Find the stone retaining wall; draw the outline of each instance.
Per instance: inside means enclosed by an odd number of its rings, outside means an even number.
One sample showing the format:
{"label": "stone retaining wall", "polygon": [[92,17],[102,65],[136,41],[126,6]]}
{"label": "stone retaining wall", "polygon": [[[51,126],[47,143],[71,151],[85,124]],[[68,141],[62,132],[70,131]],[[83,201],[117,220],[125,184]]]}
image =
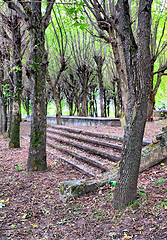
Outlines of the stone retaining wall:
{"label": "stone retaining wall", "polygon": [[[62,124],[62,125],[75,126],[112,126],[119,127],[121,126],[121,122],[119,118],[114,118],[96,117],[87,117],[69,116],[61,116]],[[49,126],[53,126],[57,124],[56,116],[51,115],[47,115],[47,123]],[[29,121],[31,120],[31,116],[30,115],[27,119],[27,121]]]}

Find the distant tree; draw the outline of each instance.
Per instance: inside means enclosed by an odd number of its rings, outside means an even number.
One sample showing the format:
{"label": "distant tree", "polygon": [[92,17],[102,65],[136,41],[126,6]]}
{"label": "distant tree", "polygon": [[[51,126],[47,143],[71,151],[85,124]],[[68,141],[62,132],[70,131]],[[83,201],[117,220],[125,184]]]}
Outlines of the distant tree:
{"label": "distant tree", "polygon": [[92,53],[93,46],[92,39],[90,35],[89,35],[85,32],[84,31],[80,33],[77,29],[75,33],[74,31],[70,33],[71,37],[71,54],[73,58],[73,60],[76,66],[75,71],[76,71],[76,75],[78,78],[79,83],[81,87],[81,104],[80,111],[79,115],[84,116],[88,116],[88,90],[91,84],[93,75],[95,68],[94,66],[93,68],[93,51]]}
{"label": "distant tree", "polygon": [[[100,105],[101,117],[104,117],[105,116],[104,101],[104,92],[103,75],[103,68],[105,60],[105,56],[102,50],[102,44],[100,40],[100,45],[99,50],[96,50],[98,49],[94,50],[94,55],[93,57],[97,66],[97,73],[99,89],[100,101]],[[94,48],[95,49],[95,46]]]}
{"label": "distant tree", "polygon": [[167,18],[166,17],[165,21],[161,21],[162,16],[162,12],[158,17],[158,19],[152,27],[151,40],[151,80],[150,78],[151,84],[151,90],[150,90],[148,106],[147,117],[148,121],[153,121],[153,112],[155,105],[155,97],[161,83],[162,77],[163,76],[167,73],[167,61],[166,54],[167,44],[166,35],[167,37],[166,30],[167,32],[166,27]]}

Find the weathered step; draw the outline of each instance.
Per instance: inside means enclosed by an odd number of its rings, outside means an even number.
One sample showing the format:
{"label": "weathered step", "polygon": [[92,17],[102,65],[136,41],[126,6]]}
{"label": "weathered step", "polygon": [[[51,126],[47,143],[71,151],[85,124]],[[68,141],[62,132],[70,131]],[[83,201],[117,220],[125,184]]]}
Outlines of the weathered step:
{"label": "weathered step", "polygon": [[65,133],[64,133],[50,129],[48,129],[46,130],[50,133],[57,134],[57,135],[66,137],[72,139],[79,141],[88,143],[93,144],[97,146],[103,147],[116,149],[120,151],[122,150],[122,146],[115,144],[105,142],[92,139],[88,139],[81,137],[72,135]]}
{"label": "weathered step", "polygon": [[[82,173],[88,176],[89,177],[93,178],[97,176],[83,165],[79,164],[75,164],[77,163],[73,161],[65,158],[61,156],[59,156],[53,152],[47,149],[47,152],[53,155],[58,159],[69,164],[70,165],[75,169],[76,169]],[[29,137],[23,136],[20,137],[29,142]],[[51,145],[50,147],[52,147]]]}
{"label": "weathered step", "polygon": [[[86,131],[81,129],[76,129],[72,128],[59,125],[54,125],[56,126],[52,126],[52,128],[66,131],[72,133],[80,134],[84,135],[89,136],[100,138],[108,140],[111,140],[119,142],[123,142],[124,138],[123,136],[117,135],[106,134],[102,133]],[[144,138],[143,141],[143,146],[144,146],[148,145],[152,143],[152,140],[150,139]]]}
{"label": "weathered step", "polygon": [[63,148],[59,146],[60,147],[57,147],[54,145],[48,142],[47,141],[47,146],[48,146],[61,152],[69,155],[75,158],[80,161],[82,161],[86,163],[91,165],[92,166],[96,167],[102,170],[103,171],[109,171],[109,169],[104,165],[100,162],[90,158],[84,156],[79,154],[80,153],[75,153],[69,150]]}
{"label": "weathered step", "polygon": [[99,133],[97,132],[93,132],[87,131],[80,129],[76,129],[68,127],[67,127],[60,125],[54,125],[56,126],[52,126],[52,128],[61,130],[66,131],[72,133],[80,134],[82,135],[89,136],[93,137],[100,138],[108,140],[112,140],[120,142],[124,142],[123,141],[124,138],[121,136],[106,134]]}
{"label": "weathered step", "polygon": [[58,138],[54,136],[47,135],[47,138],[67,145],[72,146],[76,148],[80,149],[95,155],[101,156],[102,158],[106,158],[111,161],[117,162],[121,160],[121,158],[113,155],[112,154],[108,154],[100,150],[93,149],[89,147],[83,145],[77,144],[79,143],[75,143],[62,139]]}
{"label": "weathered step", "polygon": [[94,179],[96,176],[96,175],[83,165],[79,164],[75,164],[77,163],[73,161],[65,158],[56,154],[53,152],[49,150],[46,151],[51,154],[57,158],[58,159],[69,164],[70,165],[74,168],[77,169],[77,170],[91,178],[93,177]]}
{"label": "weathered step", "polygon": [[78,197],[79,196],[94,191],[94,190],[107,184],[111,184],[115,182],[116,180],[118,169],[114,169],[114,170],[109,173],[108,173],[101,178],[102,179],[90,179],[88,180],[84,179],[74,180],[63,182],[61,183],[60,192],[60,200],[64,202],[65,202],[70,198]]}

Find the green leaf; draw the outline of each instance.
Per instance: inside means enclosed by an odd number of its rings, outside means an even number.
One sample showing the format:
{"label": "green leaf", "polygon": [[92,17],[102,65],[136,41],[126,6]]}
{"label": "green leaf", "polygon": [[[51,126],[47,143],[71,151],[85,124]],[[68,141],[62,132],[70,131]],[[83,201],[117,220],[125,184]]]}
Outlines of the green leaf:
{"label": "green leaf", "polygon": [[115,186],[116,185],[116,181],[112,181],[110,182],[111,186]]}
{"label": "green leaf", "polygon": [[75,27],[81,26],[80,25],[80,24],[76,22],[72,25]]}
{"label": "green leaf", "polygon": [[83,5],[81,6],[85,5],[85,2],[81,1],[80,0],[79,5]]}
{"label": "green leaf", "polygon": [[155,185],[159,185],[163,183],[165,181],[163,177],[162,179],[158,180],[155,184]]}
{"label": "green leaf", "polygon": [[73,15],[75,12],[75,8],[70,8],[66,10],[68,11],[67,12],[71,15]]}
{"label": "green leaf", "polygon": [[80,25],[80,29],[83,30],[85,30],[86,26],[87,27],[89,26],[85,23],[84,23]]}
{"label": "green leaf", "polygon": [[81,16],[80,17],[81,20],[85,20],[85,17]]}

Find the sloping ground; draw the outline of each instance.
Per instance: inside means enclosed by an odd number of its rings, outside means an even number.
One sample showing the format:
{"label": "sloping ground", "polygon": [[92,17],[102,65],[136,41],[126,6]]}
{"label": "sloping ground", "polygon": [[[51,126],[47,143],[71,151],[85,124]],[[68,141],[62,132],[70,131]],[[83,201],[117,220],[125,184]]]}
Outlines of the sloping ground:
{"label": "sloping ground", "polygon": [[[73,169],[67,164],[55,158],[52,154],[48,154],[48,171],[42,172],[27,173],[25,170],[28,151],[28,143],[23,138],[21,141],[21,149],[15,149],[8,148],[8,139],[4,139],[0,135],[0,226],[0,239],[5,240],[11,239],[14,240],[56,239],[61,240],[90,240],[133,239],[137,240],[162,239],[166,239],[167,233],[167,224],[166,220],[167,208],[167,185],[166,181],[167,171],[167,165],[166,161],[143,172],[139,175],[138,194],[138,200],[131,206],[120,211],[112,209],[112,203],[113,187],[108,185],[102,187],[94,192],[69,201],[66,205],[59,200],[59,192],[60,182],[77,179],[85,178],[85,175]],[[160,130],[162,126],[155,128],[155,122],[152,131]],[[115,135],[119,135],[116,129],[111,129]],[[24,125],[22,132],[28,132]],[[98,129],[99,133],[102,130]]]}

